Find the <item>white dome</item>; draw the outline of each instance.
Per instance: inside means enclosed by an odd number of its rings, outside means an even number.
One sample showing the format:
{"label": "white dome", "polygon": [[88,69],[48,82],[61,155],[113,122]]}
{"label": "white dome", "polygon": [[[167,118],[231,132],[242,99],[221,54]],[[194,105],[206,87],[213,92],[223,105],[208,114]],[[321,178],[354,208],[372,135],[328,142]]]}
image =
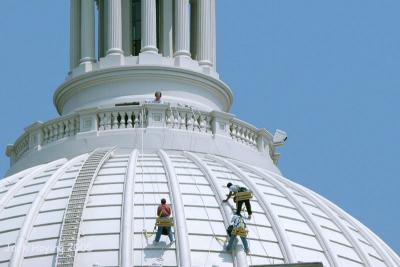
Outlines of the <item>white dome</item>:
{"label": "white dome", "polygon": [[[141,154],[137,149],[121,148],[98,149],[91,153],[81,155],[70,160],[61,159],[25,170],[3,179],[0,186],[0,266],[56,266],[60,266],[68,251],[63,252],[68,243],[76,244],[77,252],[70,254],[75,266],[232,266],[244,266],[307,262],[322,262],[324,266],[400,266],[400,259],[388,246],[363,225],[336,206],[317,194],[273,172],[225,157],[180,151],[159,150],[155,153]],[[233,203],[220,205],[225,195],[227,181],[246,186],[252,190],[255,196],[252,201],[253,217],[248,222],[251,254],[246,257],[240,244],[234,253],[225,253],[223,245],[226,235],[226,226],[232,214]],[[156,207],[163,196],[172,204],[176,242],[171,247],[162,241],[157,245],[152,244],[154,236],[146,238],[142,230],[153,231]]]}

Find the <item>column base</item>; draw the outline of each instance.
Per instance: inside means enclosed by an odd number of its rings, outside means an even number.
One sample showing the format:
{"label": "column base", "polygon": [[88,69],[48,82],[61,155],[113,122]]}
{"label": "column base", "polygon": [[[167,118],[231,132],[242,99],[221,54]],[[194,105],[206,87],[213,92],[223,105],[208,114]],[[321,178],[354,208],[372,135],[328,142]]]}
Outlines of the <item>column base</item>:
{"label": "column base", "polygon": [[158,51],[157,47],[153,46],[148,46],[141,48],[140,53],[149,53],[158,54]]}
{"label": "column base", "polygon": [[174,64],[176,67],[180,67],[194,69],[198,69],[197,62],[191,59],[192,58],[186,55],[181,55],[179,56],[175,56],[174,59]]}
{"label": "column base", "polygon": [[161,55],[153,52],[141,52],[138,57],[138,64],[149,65],[160,65],[163,63],[163,59]]}
{"label": "column base", "polygon": [[73,74],[79,74],[89,72],[94,70],[94,62],[90,61],[85,61],[87,62],[82,62],[78,67],[73,70]]}
{"label": "column base", "polygon": [[125,57],[121,54],[109,54],[105,57],[100,59],[100,68],[104,68],[120,66],[125,64]]}

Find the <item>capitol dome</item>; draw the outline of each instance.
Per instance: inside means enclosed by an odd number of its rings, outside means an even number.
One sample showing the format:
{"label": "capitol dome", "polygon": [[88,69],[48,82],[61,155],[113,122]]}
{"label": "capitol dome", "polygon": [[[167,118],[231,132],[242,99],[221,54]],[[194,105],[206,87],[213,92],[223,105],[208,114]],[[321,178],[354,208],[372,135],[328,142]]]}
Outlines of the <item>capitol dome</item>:
{"label": "capitol dome", "polygon": [[[400,258],[377,236],[350,215],[318,194],[282,176],[277,166],[279,159],[278,147],[284,144],[286,134],[278,129],[274,135],[239,119],[229,112],[233,99],[232,91],[219,77],[216,69],[215,0],[175,0],[89,1],[71,0],[71,69],[65,82],[55,92],[54,103],[61,116],[51,121],[32,123],[7,151],[11,165],[6,177],[0,181],[0,266],[26,267],[67,266],[272,266],[315,266],[350,267],[355,266],[384,267],[400,267]],[[247,219],[250,253],[246,254],[240,240],[232,251],[226,251],[226,229],[236,208],[234,202],[221,203],[228,191],[226,185],[230,181],[253,191],[251,219]],[[157,207],[162,197],[172,204],[175,242],[170,244],[164,235],[159,244],[153,243]],[[162,101],[152,101],[154,91],[162,91]],[[96,41],[100,52],[94,52]],[[94,24],[96,15],[100,24]]]}

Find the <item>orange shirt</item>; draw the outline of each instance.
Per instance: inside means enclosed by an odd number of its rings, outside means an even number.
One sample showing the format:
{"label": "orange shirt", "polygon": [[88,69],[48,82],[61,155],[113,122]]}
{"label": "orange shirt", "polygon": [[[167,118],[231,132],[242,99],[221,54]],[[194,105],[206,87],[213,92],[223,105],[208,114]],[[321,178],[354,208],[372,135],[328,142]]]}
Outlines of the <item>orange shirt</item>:
{"label": "orange shirt", "polygon": [[157,216],[164,217],[169,217],[171,214],[171,209],[169,205],[167,204],[163,204],[159,205],[159,206],[157,210]]}

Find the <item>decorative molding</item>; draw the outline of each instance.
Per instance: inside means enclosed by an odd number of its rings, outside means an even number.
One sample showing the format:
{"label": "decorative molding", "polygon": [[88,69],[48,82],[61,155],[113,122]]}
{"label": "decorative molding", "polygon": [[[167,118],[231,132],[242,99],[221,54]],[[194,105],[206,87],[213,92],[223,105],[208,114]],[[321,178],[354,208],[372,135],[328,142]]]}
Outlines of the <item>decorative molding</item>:
{"label": "decorative molding", "polygon": [[136,174],[136,168],[139,151],[135,149],[130,155],[129,160],[127,171],[125,177],[123,197],[123,203],[121,225],[120,243],[119,266],[124,267],[129,267],[133,266],[133,260],[132,256],[133,248],[133,226],[134,192],[134,186]]}
{"label": "decorative molding", "polygon": [[186,267],[191,267],[190,247],[189,242],[185,216],[184,211],[184,207],[179,185],[172,163],[169,157],[165,151],[159,149],[158,154],[162,161],[166,172],[169,183],[172,196],[172,202],[174,206],[174,220],[176,224],[175,228],[175,236],[177,245],[176,245],[179,258],[179,266]]}

